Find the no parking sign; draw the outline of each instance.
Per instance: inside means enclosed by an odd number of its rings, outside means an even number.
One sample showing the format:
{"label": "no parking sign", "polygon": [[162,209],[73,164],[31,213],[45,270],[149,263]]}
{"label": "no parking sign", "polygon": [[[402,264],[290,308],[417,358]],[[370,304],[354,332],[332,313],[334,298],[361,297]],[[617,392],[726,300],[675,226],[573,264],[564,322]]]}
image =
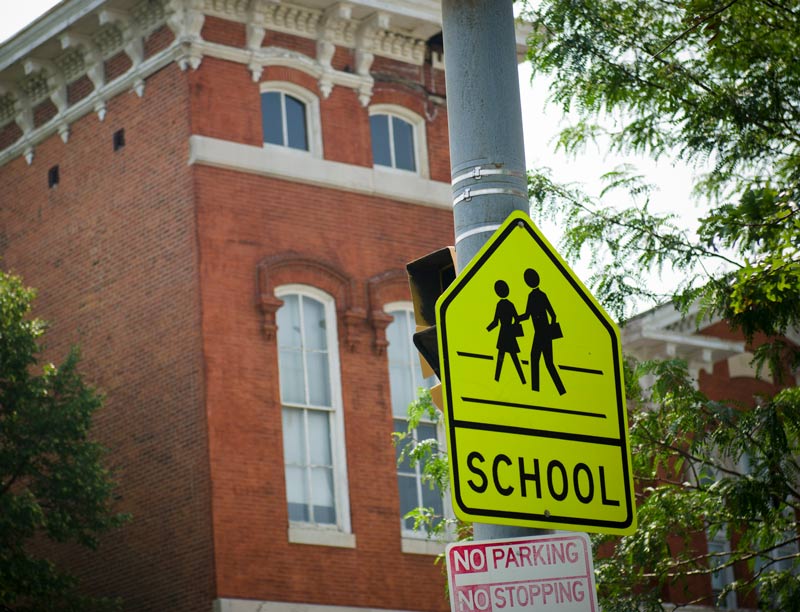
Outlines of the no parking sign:
{"label": "no parking sign", "polygon": [[596,595],[590,541],[585,533],[568,533],[499,540],[450,544],[447,550],[447,562],[452,612],[494,612],[544,610],[563,612],[597,612],[598,608]]}

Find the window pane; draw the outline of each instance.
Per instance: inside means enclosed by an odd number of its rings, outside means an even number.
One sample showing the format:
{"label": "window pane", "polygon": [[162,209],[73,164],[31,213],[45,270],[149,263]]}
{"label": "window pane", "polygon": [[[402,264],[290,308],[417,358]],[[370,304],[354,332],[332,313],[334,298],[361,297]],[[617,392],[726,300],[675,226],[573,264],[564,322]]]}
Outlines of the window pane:
{"label": "window pane", "polygon": [[390,363],[390,387],[393,415],[397,417],[406,417],[408,413],[408,406],[415,397],[415,389],[410,370],[407,364],[400,364],[398,365]]}
{"label": "window pane", "polygon": [[284,451],[284,460],[286,464],[303,465],[306,463],[306,455],[305,440],[303,418],[303,410],[284,408],[282,412],[283,437]]}
{"label": "window pane", "polygon": [[435,514],[439,516],[443,516],[443,501],[439,491],[436,489],[431,489],[427,483],[421,483],[422,497],[422,506],[428,508],[433,508]]}
{"label": "window pane", "polygon": [[281,298],[284,303],[278,310],[276,316],[278,347],[289,347],[300,349],[302,345],[301,340],[300,319],[299,296],[295,295],[286,295]]}
{"label": "window pane", "polygon": [[305,522],[310,522],[309,506],[305,503],[301,504],[289,502],[288,505],[288,513],[290,521]]}
{"label": "window pane", "polygon": [[299,100],[289,95],[284,95],[287,124],[288,147],[304,150],[308,149],[307,139],[306,118],[306,113],[305,104]]}
{"label": "window pane", "polygon": [[276,315],[277,331],[277,337],[279,349],[279,366],[281,397],[284,402],[303,404],[307,402],[305,390],[304,369],[302,354],[302,343],[300,317],[300,300],[298,295],[288,295],[281,297],[284,303],[278,310]]}
{"label": "window pane", "polygon": [[394,430],[395,432],[399,432],[404,433],[407,431],[407,421],[403,419],[399,419],[395,418],[393,422]]}
{"label": "window pane", "polygon": [[305,387],[303,373],[302,355],[298,350],[281,349],[279,352],[279,370],[281,398],[284,403],[302,404],[306,404]]}
{"label": "window pane", "polygon": [[[410,511],[419,506],[418,500],[416,479],[413,477],[398,475],[400,506],[400,516],[402,517]],[[411,519],[405,519],[404,526],[407,529],[412,530],[414,521]]]}
{"label": "window pane", "polygon": [[309,404],[316,406],[331,406],[330,382],[328,358],[327,353],[315,353],[307,353],[307,361],[309,385]]}
{"label": "window pane", "polygon": [[421,441],[429,438],[437,439],[436,430],[435,426],[432,424],[419,424],[416,430],[416,434],[417,440]]}
{"label": "window pane", "polygon": [[286,475],[286,491],[289,515],[289,519],[293,521],[310,521],[309,507],[307,496],[308,484],[306,480],[306,472],[304,468],[292,466],[287,466],[285,471]]}
{"label": "window pane", "polygon": [[389,136],[388,115],[372,115],[370,119],[371,137],[372,141],[373,161],[375,165],[392,166],[391,157]]}
{"label": "window pane", "polygon": [[264,142],[281,145],[284,145],[283,136],[283,117],[281,105],[281,94],[278,92],[266,92],[261,95],[262,120],[263,138]]}
{"label": "window pane", "polygon": [[[418,360],[416,356],[416,351],[411,351],[411,328],[409,324],[409,312],[404,310],[397,310],[389,313],[393,318],[386,331],[388,343],[387,356],[389,361],[390,389],[393,414],[397,417],[406,418],[408,405],[416,398],[416,391],[420,383],[415,380],[415,369],[419,370]],[[421,382],[421,372],[416,376]],[[414,364],[409,360],[414,359]]]}
{"label": "window pane", "polygon": [[[714,571],[711,576],[712,589],[716,593],[720,593],[727,583],[726,577],[727,579],[726,572],[723,570]],[[707,547],[710,554],[717,554],[726,552],[724,544],[717,540],[710,540]],[[713,557],[710,561],[711,569],[718,567],[726,562],[726,559],[723,555],[718,557]]]}
{"label": "window pane", "polygon": [[395,167],[406,170],[415,171],[415,161],[414,150],[413,129],[411,124],[397,117],[392,117],[395,159]]}
{"label": "window pane", "polygon": [[329,468],[315,468],[311,470],[312,478],[312,502],[313,506],[314,522],[330,524],[336,522],[336,516],[334,503],[333,480],[332,470]]}
{"label": "window pane", "polygon": [[387,355],[390,361],[395,362],[403,359],[403,354],[405,349],[406,327],[403,319],[404,311],[392,311],[388,313],[392,318],[392,322],[386,327],[386,337],[388,342]]}
{"label": "window pane", "polygon": [[[414,468],[410,467],[408,458],[398,465],[398,473],[402,474],[415,475],[416,473]],[[399,461],[400,455],[403,450],[412,440],[408,437],[395,444],[396,456],[396,463]],[[406,433],[407,429],[407,422],[399,419],[394,419],[394,425],[395,431],[402,433]]]}
{"label": "window pane", "polygon": [[325,312],[324,305],[318,301],[304,295],[302,302],[306,349],[309,350],[327,350],[327,336],[325,322]]}
{"label": "window pane", "polygon": [[[428,423],[417,426],[416,435],[418,441],[434,439],[434,440],[438,440],[436,433],[436,426],[432,424]],[[424,464],[419,465],[420,470],[423,468]]]}
{"label": "window pane", "polygon": [[307,414],[309,431],[310,461],[312,465],[323,466],[332,466],[331,442],[330,437],[330,418],[327,412],[308,410]]}

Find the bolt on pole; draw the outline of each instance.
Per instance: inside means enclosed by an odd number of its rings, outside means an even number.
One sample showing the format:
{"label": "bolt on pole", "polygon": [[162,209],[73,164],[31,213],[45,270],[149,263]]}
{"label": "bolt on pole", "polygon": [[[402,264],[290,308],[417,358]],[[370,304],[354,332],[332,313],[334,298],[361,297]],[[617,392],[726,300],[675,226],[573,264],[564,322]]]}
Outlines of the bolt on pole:
{"label": "bolt on pole", "polygon": [[[462,270],[510,213],[517,210],[529,213],[519,85],[518,80],[515,30],[512,0],[442,0],[443,35],[452,183],[453,187],[455,242],[458,271]],[[545,530],[474,523],[475,539],[496,539],[546,533]]]}

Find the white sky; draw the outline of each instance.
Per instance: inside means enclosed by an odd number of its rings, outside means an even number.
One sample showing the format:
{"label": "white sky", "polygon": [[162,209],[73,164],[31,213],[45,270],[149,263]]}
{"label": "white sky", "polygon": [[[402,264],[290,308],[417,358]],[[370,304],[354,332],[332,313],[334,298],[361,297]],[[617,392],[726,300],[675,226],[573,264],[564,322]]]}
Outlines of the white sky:
{"label": "white sky", "polygon": [[[568,123],[562,119],[560,110],[552,106],[546,107],[546,82],[538,79],[531,85],[529,64],[523,64],[519,68],[527,167],[532,168],[538,166],[546,166],[552,169],[552,175],[557,181],[579,183],[590,193],[596,195],[602,187],[598,179],[604,173],[623,163],[633,163],[657,188],[651,199],[651,209],[656,211],[681,213],[687,226],[694,226],[697,215],[690,197],[692,172],[680,164],[675,165],[663,160],[657,164],[650,159],[609,156],[594,146],[576,157],[570,157],[554,151],[556,132]],[[10,37],[56,4],[59,0],[0,0],[0,42]],[[558,228],[545,225],[541,228],[553,244],[557,245],[560,239]],[[579,262],[570,262],[580,278],[587,278],[588,270]]]}

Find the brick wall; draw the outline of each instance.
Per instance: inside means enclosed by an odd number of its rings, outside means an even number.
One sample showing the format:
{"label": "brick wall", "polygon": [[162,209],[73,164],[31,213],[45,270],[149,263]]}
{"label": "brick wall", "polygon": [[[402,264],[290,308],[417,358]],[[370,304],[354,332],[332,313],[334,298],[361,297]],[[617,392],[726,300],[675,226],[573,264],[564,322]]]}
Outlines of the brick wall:
{"label": "brick wall", "polygon": [[[194,168],[200,257],[200,281],[213,489],[215,558],[218,597],[380,608],[447,610],[442,572],[429,555],[402,554],[387,358],[375,341],[383,338],[382,327],[374,325],[370,314],[392,300],[410,300],[403,270],[406,263],[453,240],[452,212],[198,165]],[[283,460],[281,412],[276,339],[264,333],[265,316],[259,309],[257,268],[271,258],[294,258],[319,264],[284,268],[270,282],[272,287],[288,282],[313,285],[336,296],[351,522],[357,545],[352,549],[289,543]],[[246,67],[208,58],[191,76],[194,133],[261,146],[259,89]],[[360,105],[355,90],[336,85],[328,99],[321,98],[314,77],[287,67],[266,67],[260,81],[290,81],[319,95],[325,159],[371,168],[372,164],[368,110]],[[418,84],[386,82],[376,86],[372,103],[398,103],[423,117],[432,114],[422,87],[423,68],[404,69]],[[446,112],[440,106],[426,124],[433,179],[449,181]],[[266,43],[302,49],[306,40],[268,33]],[[386,61],[381,70],[397,69],[398,63]]]}
{"label": "brick wall", "polygon": [[[375,332],[368,319],[367,280],[390,270],[402,270],[405,263],[438,247],[452,232],[452,215],[448,212],[209,168],[197,168],[198,229],[202,264],[201,289],[208,386],[207,398],[211,443],[216,563],[220,596],[408,609],[446,609],[442,579],[430,556],[405,555],[400,552],[399,508],[393,448],[390,441],[392,423],[386,355],[375,353]],[[288,544],[276,342],[262,333],[263,319],[256,302],[256,268],[265,257],[285,252],[324,263],[342,273],[352,285],[349,308],[339,303],[338,329],[352,525],[358,543],[354,550]],[[315,270],[300,270],[290,281],[320,286]],[[385,300],[410,299],[404,287]],[[356,313],[348,329],[344,313]]]}
{"label": "brick wall", "polygon": [[[103,539],[99,552],[71,551],[65,554],[96,594],[125,597],[127,610],[208,610],[213,590],[208,460],[198,303],[197,262],[191,176],[187,165],[188,105],[185,75],[173,64],[147,79],[147,94],[142,99],[130,92],[111,99],[103,123],[93,112],[72,124],[67,145],[56,134],[37,146],[32,166],[19,157],[0,167],[0,245],[3,268],[22,275],[26,283],[40,291],[34,314],[52,322],[47,337],[47,357],[59,363],[72,343],[81,345],[85,377],[107,394],[106,407],[96,416],[94,433],[110,449],[108,464],[116,471],[121,499],[118,509],[133,513],[133,523]],[[126,147],[114,153],[111,134],[124,128]],[[61,183],[49,190],[48,169],[58,164]]]}
{"label": "brick wall", "polygon": [[[133,513],[133,523],[103,539],[98,553],[71,550],[64,553],[93,593],[124,597],[127,610],[209,611],[215,597],[293,601],[378,608],[447,610],[443,575],[431,556],[402,554],[387,358],[382,350],[383,326],[371,317],[387,302],[410,298],[403,276],[404,264],[453,240],[451,212],[208,167],[187,165],[189,135],[199,134],[260,147],[262,139],[259,87],[246,66],[205,56],[198,70],[182,72],[174,63],[148,78],[142,99],[129,91],[110,100],[104,122],[94,112],[72,123],[67,144],[56,135],[37,145],[32,166],[19,157],[0,167],[0,254],[4,269],[18,273],[40,292],[35,314],[51,321],[47,357],[58,362],[72,343],[82,345],[86,377],[108,395],[106,406],[96,419],[95,434],[110,450],[109,461],[120,483],[120,510]],[[257,304],[258,263],[284,255],[319,263],[321,268],[294,268],[282,281],[321,285],[320,269],[334,270],[346,299],[337,301],[345,433],[354,550],[288,543],[276,341],[264,333],[264,315]],[[376,85],[373,101],[400,104],[425,117],[432,179],[449,182],[446,112],[425,94],[442,85],[441,71],[384,60],[375,62],[384,76],[393,70],[406,81]],[[351,89],[336,85],[328,99],[320,99],[325,159],[363,167],[372,166],[368,111]],[[221,44],[242,43],[243,25],[209,17],[202,35]],[[301,71],[267,66],[260,81],[289,80],[319,95],[316,79]],[[315,55],[315,41],[269,32],[263,43]],[[121,53],[105,63],[109,80],[129,68],[129,60]],[[163,27],[148,39],[148,55],[172,39]],[[352,65],[352,50],[338,49],[333,59],[337,69]],[[71,100],[86,96],[89,88],[85,79],[70,89]],[[114,153],[111,135],[124,128],[126,146]],[[47,188],[48,169],[59,165],[60,184]],[[14,127],[4,129],[5,139],[14,138]]]}

